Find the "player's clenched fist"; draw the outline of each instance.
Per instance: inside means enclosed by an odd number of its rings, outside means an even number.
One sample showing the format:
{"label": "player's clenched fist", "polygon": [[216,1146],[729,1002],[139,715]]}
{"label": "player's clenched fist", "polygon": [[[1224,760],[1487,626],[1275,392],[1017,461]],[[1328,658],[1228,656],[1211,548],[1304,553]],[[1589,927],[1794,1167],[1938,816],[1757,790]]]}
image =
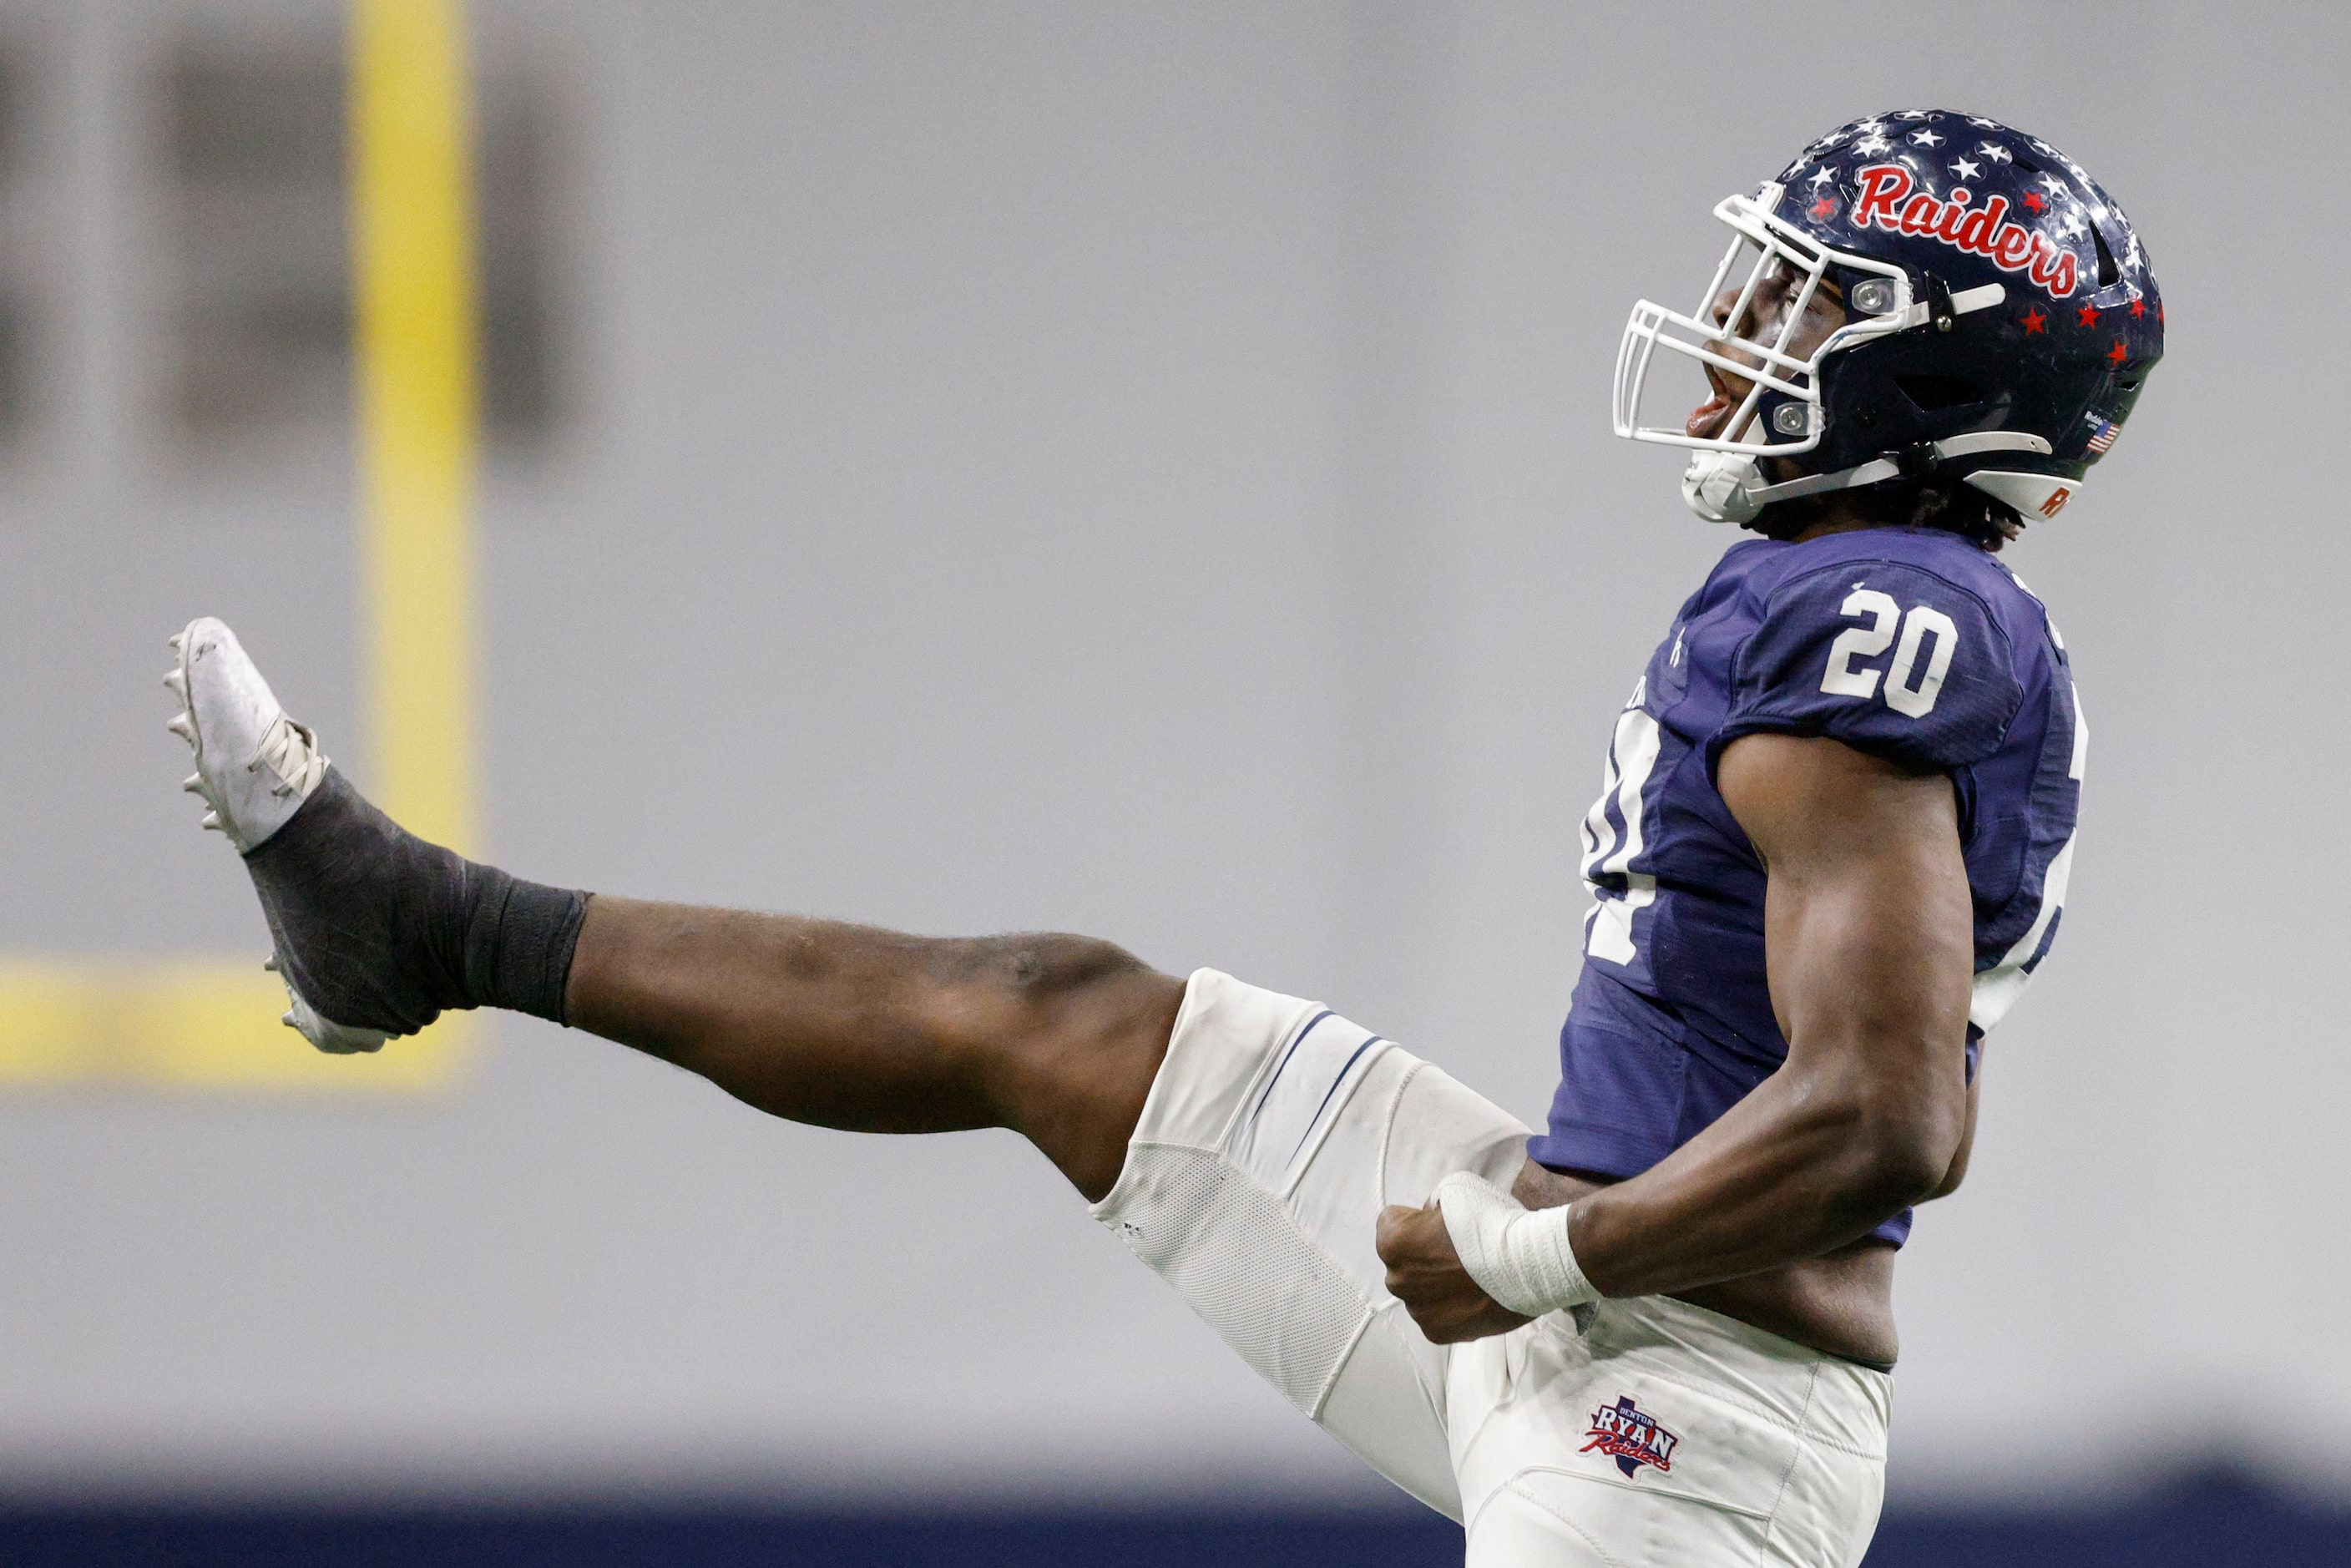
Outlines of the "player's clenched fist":
{"label": "player's clenched fist", "polygon": [[1391,1205],[1377,1220],[1377,1252],[1386,1268],[1386,1287],[1405,1307],[1429,1341],[1439,1343],[1457,1343],[1509,1332],[1531,1320],[1496,1302],[1465,1270],[1437,1202],[1416,1208]]}

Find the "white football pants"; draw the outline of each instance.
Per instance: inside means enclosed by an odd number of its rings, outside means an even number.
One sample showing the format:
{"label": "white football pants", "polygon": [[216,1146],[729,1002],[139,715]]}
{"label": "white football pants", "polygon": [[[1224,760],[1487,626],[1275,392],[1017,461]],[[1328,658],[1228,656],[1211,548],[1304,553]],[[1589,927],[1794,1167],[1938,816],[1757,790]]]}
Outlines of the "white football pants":
{"label": "white football pants", "polygon": [[1523,1164],[1526,1127],[1437,1068],[1323,1009],[1204,969],[1194,975],[1116,1186],[1092,1211],[1292,1403],[1399,1487],[1467,1526],[1468,1568],[1690,1568],[1724,1563],[1847,1568],[1861,1562],[1880,1511],[1891,1379],[1719,1315],[1662,1297],[1613,1300],[1455,1347],[1430,1344],[1384,1286],[1374,1230],[1384,1206],[1422,1204],[1446,1174],[1471,1169],[1507,1190]]}

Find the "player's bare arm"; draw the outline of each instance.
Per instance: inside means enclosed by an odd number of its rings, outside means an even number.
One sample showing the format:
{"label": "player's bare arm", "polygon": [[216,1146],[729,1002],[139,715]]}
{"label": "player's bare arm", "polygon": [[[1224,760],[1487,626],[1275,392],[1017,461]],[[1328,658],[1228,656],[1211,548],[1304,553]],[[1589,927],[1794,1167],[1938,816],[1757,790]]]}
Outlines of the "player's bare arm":
{"label": "player's bare arm", "polygon": [[[1645,1175],[1593,1189],[1574,1205],[1572,1247],[1591,1281],[1604,1295],[1675,1294],[1815,1258],[1851,1245],[1906,1207],[1934,1195],[1959,1166],[1970,1103],[1964,1049],[1972,966],[1971,914],[1950,781],[1938,775],[1918,776],[1831,740],[1758,734],[1727,747],[1718,771],[1722,795],[1768,866],[1767,937],[1771,994],[1790,1049],[1786,1064],[1719,1120]],[[1507,1331],[1525,1320],[1491,1301],[1463,1270],[1435,1206],[1384,1215],[1380,1247],[1393,1289],[1433,1339],[1456,1340]],[[1893,1360],[1890,1312],[1864,1343],[1839,1347],[1866,1359]],[[1519,1184],[1522,1200],[1563,1202],[1535,1166]]]}
{"label": "player's bare arm", "polygon": [[1646,1175],[1607,1188],[1579,1206],[1576,1225],[1604,1293],[1672,1292],[1827,1251],[1857,1239],[1938,1186],[1955,1158],[1965,1123],[1972,914],[1949,779],[1917,775],[1826,738],[1753,734],[1727,747],[1718,769],[1720,792],[1768,866],[1767,958],[1775,1013],[1791,1047],[1786,1064],[1725,1115]]}

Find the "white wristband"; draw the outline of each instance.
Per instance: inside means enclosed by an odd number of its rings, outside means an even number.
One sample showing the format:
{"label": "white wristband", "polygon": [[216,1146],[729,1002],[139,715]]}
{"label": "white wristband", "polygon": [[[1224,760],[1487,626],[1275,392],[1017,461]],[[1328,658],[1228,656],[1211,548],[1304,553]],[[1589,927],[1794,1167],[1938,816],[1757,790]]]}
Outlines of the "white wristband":
{"label": "white wristband", "polygon": [[1569,1206],[1530,1210],[1479,1176],[1461,1171],[1440,1181],[1435,1195],[1450,1237],[1468,1273],[1493,1300],[1510,1310],[1531,1317],[1593,1301],[1601,1296],[1578,1267],[1568,1240]]}

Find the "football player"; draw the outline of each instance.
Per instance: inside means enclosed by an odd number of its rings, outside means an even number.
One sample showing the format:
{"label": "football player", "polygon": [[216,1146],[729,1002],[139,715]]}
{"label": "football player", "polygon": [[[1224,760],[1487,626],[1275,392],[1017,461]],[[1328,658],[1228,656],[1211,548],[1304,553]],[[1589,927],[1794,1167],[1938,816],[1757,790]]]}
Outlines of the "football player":
{"label": "football player", "polygon": [[[226,626],[199,619],[178,638],[173,685],[208,816],[239,851],[265,910],[297,1029],[326,1051],[372,1051],[453,1008],[508,1007],[607,1037],[697,1072],[761,1111],[821,1126],[901,1133],[999,1126],[1021,1132],[1257,1371],[1399,1487],[1465,1523],[1471,1564],[1857,1563],[1880,1509],[1896,1333],[1889,1291],[1914,1204],[1952,1191],[1968,1167],[1981,1044],[2049,951],[2065,890],[2085,741],[2064,648],[2041,605],[1996,555],[2026,524],[2056,517],[2116,438],[2161,349],[2163,307],[2131,224],[2081,167],[2044,142],[1981,117],[1914,109],[1851,123],[1817,141],[1760,191],[1718,205],[1731,243],[1695,312],[1635,308],[1614,382],[1618,434],[1690,450],[1683,496],[1701,517],[1750,528],[1677,614],[1619,716],[1583,841],[1593,904],[1548,1127],[1531,1130],[1408,1050],[1322,1008],[1207,969],[1177,979],[1103,942],[1068,935],[935,940],[812,919],[665,905],[529,883],[415,839],[371,806],[284,712]],[[1705,401],[1676,423],[1644,423],[1653,371],[1702,372]]]}

